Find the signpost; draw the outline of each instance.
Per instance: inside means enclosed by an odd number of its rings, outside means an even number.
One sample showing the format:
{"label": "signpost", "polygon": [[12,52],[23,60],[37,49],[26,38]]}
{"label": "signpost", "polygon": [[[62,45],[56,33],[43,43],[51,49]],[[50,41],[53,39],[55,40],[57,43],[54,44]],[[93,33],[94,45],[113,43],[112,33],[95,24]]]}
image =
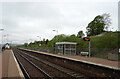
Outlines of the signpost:
{"label": "signpost", "polygon": [[91,42],[89,40],[89,58],[91,54],[91,49],[90,51],[91,46]]}
{"label": "signpost", "polygon": [[86,36],[88,37],[84,37],[83,40],[85,41],[89,41],[89,48],[88,46],[89,52],[89,58],[91,54],[91,52],[90,47],[91,49],[91,44],[90,39],[91,41],[90,36]]}

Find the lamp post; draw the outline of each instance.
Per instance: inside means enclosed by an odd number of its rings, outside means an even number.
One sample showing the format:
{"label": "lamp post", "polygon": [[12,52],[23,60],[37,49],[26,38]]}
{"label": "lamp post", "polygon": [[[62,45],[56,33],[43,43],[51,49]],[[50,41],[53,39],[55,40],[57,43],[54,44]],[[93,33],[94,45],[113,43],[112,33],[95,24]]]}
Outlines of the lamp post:
{"label": "lamp post", "polygon": [[30,39],[28,40],[31,42],[34,40]]}
{"label": "lamp post", "polygon": [[38,40],[41,41],[41,37],[40,36],[36,36],[40,39]]}
{"label": "lamp post", "polygon": [[56,40],[57,38],[57,42],[59,42],[58,35],[58,30],[54,30],[52,31],[56,31],[57,35]]}
{"label": "lamp post", "polygon": [[4,36],[3,34],[3,42],[5,43],[9,43],[9,34],[5,34]]}
{"label": "lamp post", "polygon": [[39,46],[41,46],[41,37],[40,36],[36,36],[38,37],[40,42]]}
{"label": "lamp post", "polygon": [[[58,43],[59,42],[58,37],[58,30],[52,30],[56,32],[57,35],[56,39]],[[57,53],[57,48],[55,44],[55,53]]]}
{"label": "lamp post", "polygon": [[[1,51],[2,53],[2,49],[3,41],[3,36],[2,32],[1,33],[2,37],[1,35]],[[5,29],[0,29],[0,31],[2,31],[4,30]]]}
{"label": "lamp post", "polygon": [[7,44],[9,41],[9,35],[8,33],[6,38]]}

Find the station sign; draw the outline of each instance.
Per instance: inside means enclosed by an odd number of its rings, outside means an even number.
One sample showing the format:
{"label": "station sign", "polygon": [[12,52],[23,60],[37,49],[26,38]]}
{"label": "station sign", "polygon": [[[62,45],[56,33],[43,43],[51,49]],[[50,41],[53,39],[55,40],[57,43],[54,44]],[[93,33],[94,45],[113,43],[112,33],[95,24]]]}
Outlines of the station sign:
{"label": "station sign", "polygon": [[90,38],[86,37],[83,37],[83,40],[86,41],[90,41]]}

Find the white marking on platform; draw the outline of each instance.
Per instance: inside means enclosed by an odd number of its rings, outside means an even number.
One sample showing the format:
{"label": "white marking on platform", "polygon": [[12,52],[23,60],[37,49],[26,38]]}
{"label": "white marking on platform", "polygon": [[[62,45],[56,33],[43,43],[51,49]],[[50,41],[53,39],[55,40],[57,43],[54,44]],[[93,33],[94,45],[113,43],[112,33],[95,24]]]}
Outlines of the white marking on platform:
{"label": "white marking on platform", "polygon": [[21,78],[25,79],[25,78],[23,74],[17,61],[14,55],[12,49],[11,52],[15,61],[19,74]]}

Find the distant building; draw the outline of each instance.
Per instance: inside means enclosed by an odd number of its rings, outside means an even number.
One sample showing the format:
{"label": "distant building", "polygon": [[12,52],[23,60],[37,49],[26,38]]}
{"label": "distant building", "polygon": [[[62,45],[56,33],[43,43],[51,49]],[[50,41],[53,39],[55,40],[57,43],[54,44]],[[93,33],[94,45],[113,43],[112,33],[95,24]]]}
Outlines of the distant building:
{"label": "distant building", "polygon": [[9,43],[6,43],[5,45],[5,49],[10,49],[10,47]]}
{"label": "distant building", "polygon": [[56,53],[59,54],[67,54],[76,55],[76,44],[78,43],[70,42],[57,42],[56,45]]}

